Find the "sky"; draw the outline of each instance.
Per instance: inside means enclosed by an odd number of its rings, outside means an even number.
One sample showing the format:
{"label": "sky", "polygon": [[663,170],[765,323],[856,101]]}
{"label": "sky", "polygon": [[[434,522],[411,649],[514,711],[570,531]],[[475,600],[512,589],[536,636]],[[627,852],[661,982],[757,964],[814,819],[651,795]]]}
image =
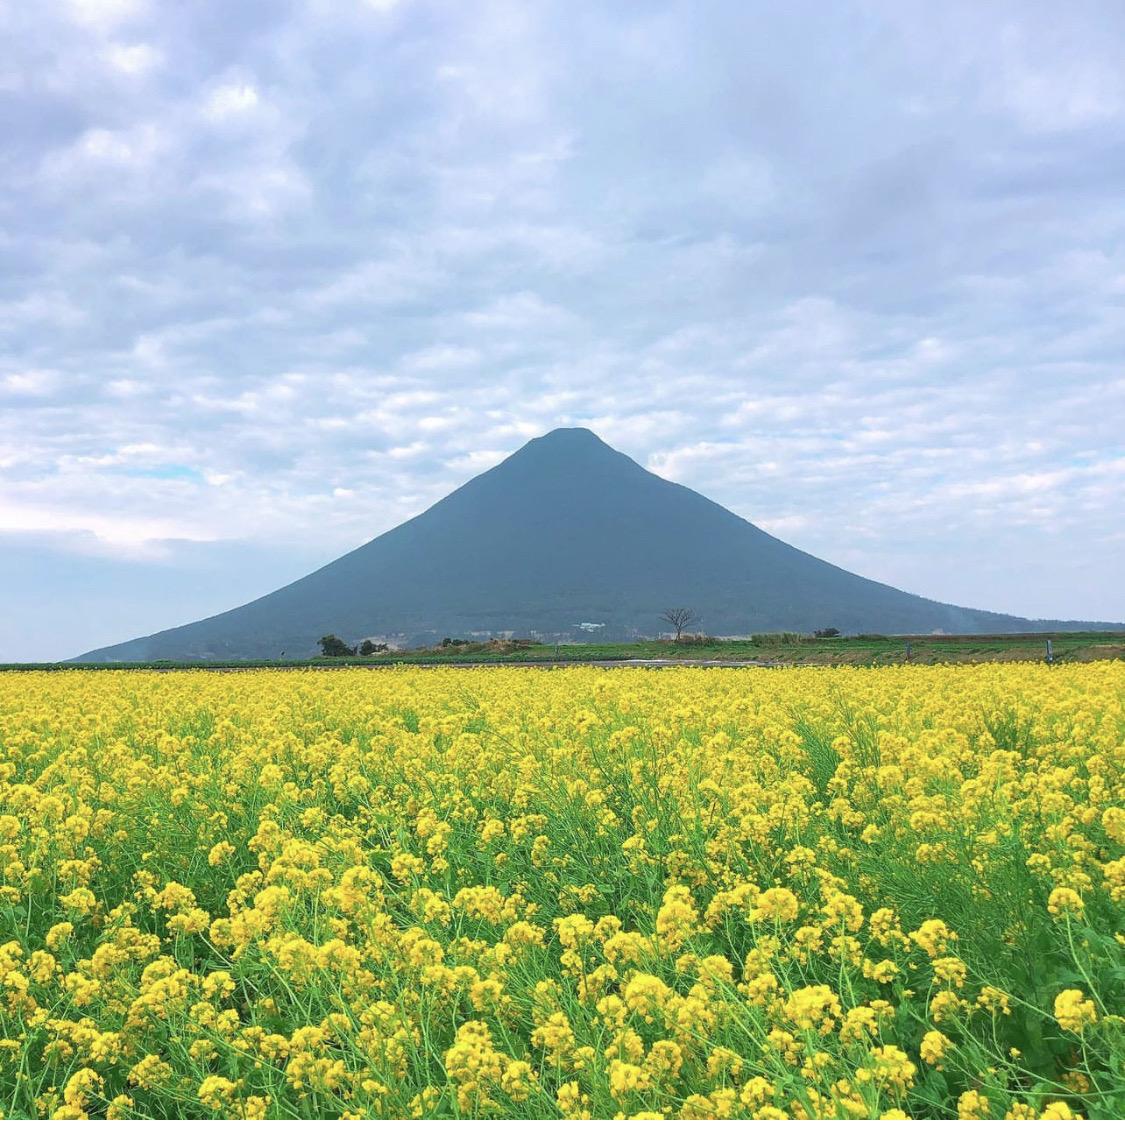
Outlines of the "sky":
{"label": "sky", "polygon": [[651,470],[702,492],[792,544],[864,575],[944,601],[1031,616],[1125,620],[1125,15],[1121,3],[689,2],[428,3],[423,0],[254,0],[168,4],[145,0],[0,0],[0,575],[0,660],[57,659],[224,610],[290,581],[416,513],[552,427],[583,424]]}

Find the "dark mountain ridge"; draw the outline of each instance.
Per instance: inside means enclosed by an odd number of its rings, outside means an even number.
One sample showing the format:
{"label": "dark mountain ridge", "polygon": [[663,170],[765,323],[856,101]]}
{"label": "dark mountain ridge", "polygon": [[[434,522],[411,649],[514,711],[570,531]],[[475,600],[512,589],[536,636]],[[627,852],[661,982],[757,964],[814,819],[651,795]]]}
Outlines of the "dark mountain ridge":
{"label": "dark mountain ridge", "polygon": [[411,643],[430,643],[444,636],[514,632],[517,636],[580,636],[579,623],[603,623],[596,636],[616,639],[661,632],[660,612],[669,605],[692,606],[709,634],[732,635],[833,626],[847,633],[992,633],[1104,628],[1111,623],[1039,621],[934,602],[858,576],[788,545],[690,489],[653,475],[585,429],[558,429],[525,445],[497,466],[466,483],[426,511],[295,582],[244,605],[206,619],[85,654],[78,661],[262,658],[313,654],[319,637],[330,632],[346,638],[397,637]]}

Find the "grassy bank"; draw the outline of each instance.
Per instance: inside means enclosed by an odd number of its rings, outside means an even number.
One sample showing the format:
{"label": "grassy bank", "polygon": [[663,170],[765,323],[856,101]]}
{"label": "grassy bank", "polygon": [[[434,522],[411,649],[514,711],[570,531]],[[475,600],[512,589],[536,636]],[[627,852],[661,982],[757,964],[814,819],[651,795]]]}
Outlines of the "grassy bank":
{"label": "grassy bank", "polygon": [[1125,658],[1125,631],[1008,635],[924,636],[865,636],[821,639],[790,634],[764,634],[748,640],[713,639],[676,643],[662,639],[615,643],[530,644],[499,641],[384,653],[368,657],[206,661],[164,661],[105,664],[42,663],[0,665],[4,669],[140,668],[283,668],[392,665],[567,664],[638,661],[739,662],[779,665],[851,665],[878,666],[900,664],[974,663],[988,661],[1044,661],[1049,638],[1056,663]]}

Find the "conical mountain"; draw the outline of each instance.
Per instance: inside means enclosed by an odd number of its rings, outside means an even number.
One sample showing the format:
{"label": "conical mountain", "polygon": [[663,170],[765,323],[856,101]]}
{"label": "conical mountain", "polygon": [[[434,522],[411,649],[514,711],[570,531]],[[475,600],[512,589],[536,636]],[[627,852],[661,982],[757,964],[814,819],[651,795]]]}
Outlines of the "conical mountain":
{"label": "conical mountain", "polygon": [[719,636],[833,626],[846,633],[1015,632],[1035,628],[1081,628],[1092,623],[1039,622],[939,603],[857,576],[785,544],[700,494],[654,475],[585,429],[559,429],[536,439],[422,513],[298,581],[243,606],[197,622],[85,654],[80,660],[232,659],[311,655],[326,632],[346,638],[396,637],[410,643],[510,631],[519,636],[580,636],[579,623],[603,623],[596,635],[613,639],[661,632],[660,611],[671,605],[692,606],[706,631]]}

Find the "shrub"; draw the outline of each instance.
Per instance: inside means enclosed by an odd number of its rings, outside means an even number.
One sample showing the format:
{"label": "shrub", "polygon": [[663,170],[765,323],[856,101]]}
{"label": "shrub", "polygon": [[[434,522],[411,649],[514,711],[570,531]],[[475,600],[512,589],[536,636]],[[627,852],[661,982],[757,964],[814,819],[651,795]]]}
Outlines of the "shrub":
{"label": "shrub", "polygon": [[357,652],[356,647],[350,647],[341,639],[332,633],[320,638],[318,642],[325,657],[335,657],[354,656]]}

